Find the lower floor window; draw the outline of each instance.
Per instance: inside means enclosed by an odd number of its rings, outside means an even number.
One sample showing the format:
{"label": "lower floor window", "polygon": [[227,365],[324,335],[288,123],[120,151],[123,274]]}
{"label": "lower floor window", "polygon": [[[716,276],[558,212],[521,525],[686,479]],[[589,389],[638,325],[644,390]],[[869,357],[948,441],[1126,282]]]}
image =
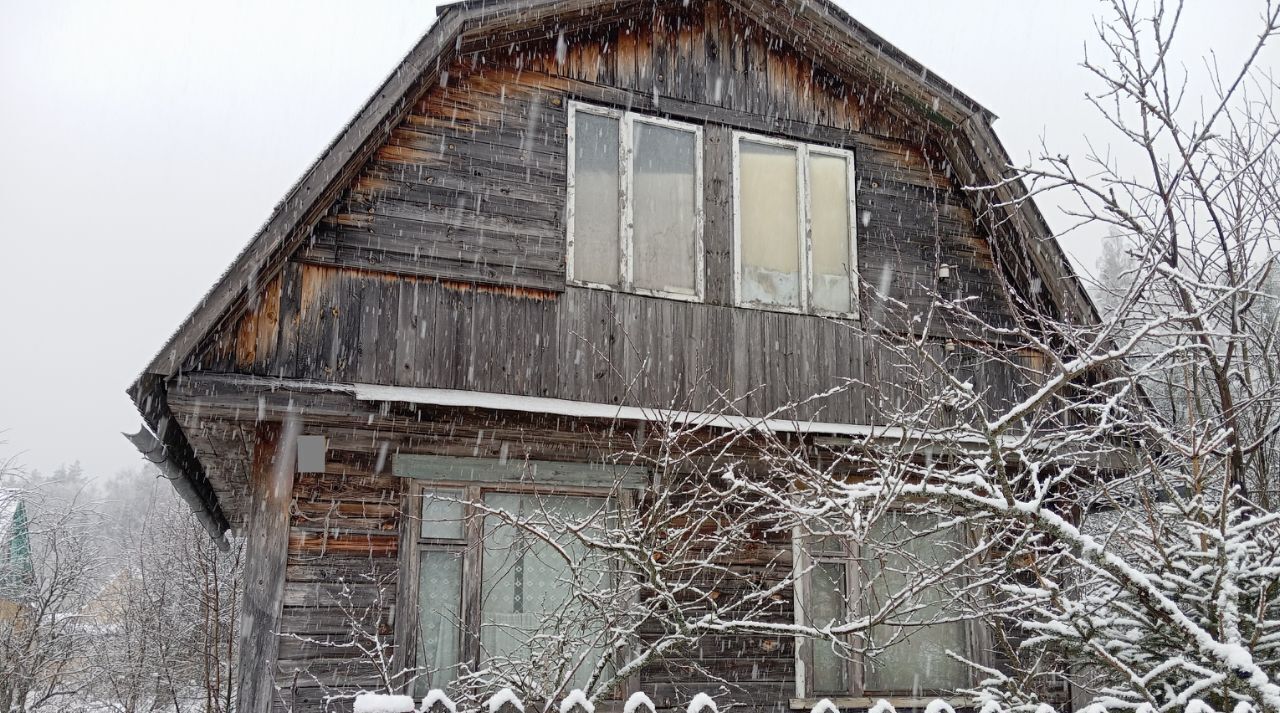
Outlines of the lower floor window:
{"label": "lower floor window", "polygon": [[[916,695],[951,692],[969,685],[968,667],[947,652],[964,657],[971,655],[967,622],[957,618],[953,586],[919,586],[922,577],[934,567],[952,562],[962,546],[959,529],[942,527],[935,516],[888,512],[869,528],[865,542],[855,543],[835,537],[811,538],[804,544],[807,600],[801,610],[808,624],[821,627],[880,612],[891,604],[891,613],[858,640],[814,640],[805,669],[809,671],[806,695]],[[867,648],[878,653],[864,659],[851,652]],[[906,590],[915,594],[896,603],[890,600]]]}
{"label": "lower floor window", "polygon": [[601,598],[608,598],[615,579],[612,562],[584,544],[593,529],[605,527],[614,510],[609,498],[584,495],[542,495],[473,486],[456,488],[420,488],[421,520],[417,528],[417,638],[414,691],[419,695],[432,688],[448,688],[467,672],[476,672],[487,682],[506,684],[535,670],[551,686],[567,681],[570,688],[584,687],[592,675],[608,672],[597,667],[605,651],[605,622],[599,614]]}

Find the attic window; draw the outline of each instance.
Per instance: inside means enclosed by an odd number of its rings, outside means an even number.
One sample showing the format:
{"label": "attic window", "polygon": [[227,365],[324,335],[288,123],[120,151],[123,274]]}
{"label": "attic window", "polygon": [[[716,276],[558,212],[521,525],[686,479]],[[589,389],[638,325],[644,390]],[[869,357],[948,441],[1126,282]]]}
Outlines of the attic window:
{"label": "attic window", "polygon": [[786,311],[856,317],[856,226],[854,221],[853,156],[849,151],[736,132],[734,139],[734,262],[737,305]]}
{"label": "attic window", "polygon": [[699,302],[703,295],[701,127],[573,102],[569,106],[568,152],[567,269],[569,282],[583,286],[618,290]]}

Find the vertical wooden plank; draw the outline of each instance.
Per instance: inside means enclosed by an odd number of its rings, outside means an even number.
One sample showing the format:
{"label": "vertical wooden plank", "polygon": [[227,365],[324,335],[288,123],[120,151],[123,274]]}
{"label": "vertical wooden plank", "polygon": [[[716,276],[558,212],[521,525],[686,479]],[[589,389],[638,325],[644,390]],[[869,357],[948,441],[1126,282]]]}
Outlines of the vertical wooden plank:
{"label": "vertical wooden plank", "polygon": [[333,378],[337,381],[348,383],[354,381],[362,354],[361,342],[362,332],[362,323],[365,307],[365,289],[367,280],[363,274],[344,271],[338,275],[334,300],[335,311],[334,367]]}
{"label": "vertical wooden plank", "polygon": [[297,353],[298,372],[305,378],[328,380],[333,377],[329,359],[333,333],[333,313],[332,277],[335,271],[331,268],[306,265],[301,269],[300,308]]}
{"label": "vertical wooden plank", "polygon": [[418,349],[419,327],[416,312],[416,301],[419,285],[418,280],[404,280],[399,283],[396,295],[395,349],[394,350],[395,372],[391,383],[410,386],[421,386],[421,370],[418,365]]}
{"label": "vertical wooden plank", "polygon": [[629,295],[617,294],[614,300],[617,321],[619,325],[619,336],[614,345],[615,365],[619,365],[626,381],[622,385],[623,393],[619,393],[613,402],[634,405],[641,403],[648,391],[652,366],[646,363],[648,342],[646,331],[650,313],[645,304],[648,300]]}
{"label": "vertical wooden plank", "polygon": [[576,398],[580,392],[579,378],[584,368],[581,343],[577,335],[578,327],[578,319],[582,314],[584,298],[580,291],[571,287],[561,297],[555,316],[555,331],[557,335],[556,357],[544,364],[544,379],[550,382],[553,396],[569,399]]}
{"label": "vertical wooden plank", "polygon": [[281,292],[275,358],[271,368],[274,375],[285,378],[298,377],[298,340],[301,282],[301,270],[297,262],[290,261],[285,264],[281,274]]}
{"label": "vertical wooden plank", "polygon": [[688,392],[685,387],[683,361],[683,352],[688,340],[687,329],[688,318],[691,306],[685,303],[678,303],[674,301],[664,301],[663,325],[665,329],[662,335],[662,349],[666,350],[664,372],[664,379],[669,382],[668,392],[672,395],[673,403],[677,403],[681,409],[687,405]]}
{"label": "vertical wooden plank", "polygon": [[[851,325],[845,324],[841,329],[835,352],[831,355],[834,359],[833,380],[853,379],[860,380],[861,347],[864,333]],[[861,406],[864,396],[865,388],[858,384],[843,382],[846,386],[838,405],[831,414],[833,421],[858,424],[864,423]]]}
{"label": "vertical wooden plank", "polygon": [[492,392],[496,390],[491,379],[491,370],[494,365],[494,340],[492,320],[494,298],[491,294],[482,292],[468,292],[464,293],[471,305],[469,324],[458,343],[467,345],[464,351],[466,356],[464,363],[466,372],[463,388],[483,392]]}
{"label": "vertical wooden plank", "polygon": [[758,327],[752,322],[757,313],[743,309],[730,310],[729,321],[729,334],[732,347],[732,378],[727,391],[731,399],[735,400],[732,410],[748,412],[758,397],[746,398],[750,385],[759,385],[759,381],[752,381],[752,362],[755,355],[751,353],[750,345],[751,333]]}
{"label": "vertical wooden plank", "polygon": [[352,296],[358,299],[357,323],[353,329],[356,342],[353,357],[353,363],[347,372],[354,381],[365,383],[378,383],[377,372],[378,364],[382,357],[378,350],[378,338],[383,311],[381,302],[382,280],[379,276],[368,275],[362,277],[359,282],[359,290]]}
{"label": "vertical wooden plank", "polygon": [[714,309],[704,305],[694,305],[687,315],[685,321],[685,330],[680,339],[682,346],[682,380],[686,394],[688,410],[700,411],[706,408],[709,390],[708,385],[707,361],[708,345],[715,350],[719,345],[711,344],[708,323],[709,313]]}
{"label": "vertical wooden plank", "polygon": [[496,315],[498,352],[495,356],[499,361],[499,371],[503,376],[505,393],[520,394],[534,394],[529,378],[533,365],[538,363],[537,343],[539,335],[535,330],[538,323],[531,308],[532,299],[507,298],[503,309]]}
{"label": "vertical wooden plank", "polygon": [[433,367],[440,370],[440,380],[432,379],[430,385],[442,388],[466,389],[468,354],[471,348],[471,303],[459,290],[442,288],[433,284],[433,298],[431,304],[431,312],[438,325],[436,348],[443,349]]}
{"label": "vertical wooden plank", "polygon": [[657,97],[675,96],[669,89],[670,79],[669,72],[670,68],[669,53],[673,39],[670,34],[670,29],[667,25],[668,17],[667,13],[658,11],[655,5],[645,38],[648,44],[649,62],[643,64],[640,70],[642,80],[647,78],[649,83],[640,85],[650,96]]}
{"label": "vertical wooden plank", "polygon": [[[814,394],[829,391],[834,385],[831,373],[833,362],[831,349],[836,345],[836,330],[840,329],[839,325],[819,318],[809,318],[805,336],[806,340],[801,346],[797,355],[811,387],[810,392]],[[830,415],[832,405],[838,401],[838,397],[827,396],[812,403],[804,415],[809,418],[824,421],[833,421]]]}
{"label": "vertical wooden plank", "polygon": [[253,373],[270,375],[271,369],[278,346],[280,312],[281,302],[281,277],[276,275],[262,290],[256,305],[254,362],[252,369]]}
{"label": "vertical wooden plank", "polygon": [[243,604],[239,624],[239,687],[237,711],[241,713],[266,713],[271,707],[284,588],[288,549],[289,513],[294,477],[297,428],[283,428],[276,423],[263,423],[256,428],[247,519]]}
{"label": "vertical wooden plank", "polygon": [[397,332],[399,316],[399,297],[401,280],[384,278],[378,279],[377,292],[376,319],[379,326],[375,339],[371,358],[375,363],[373,384],[394,384],[397,379],[397,341],[399,337]]}
{"label": "vertical wooden plank", "polygon": [[709,320],[708,339],[699,344],[700,359],[708,375],[708,382],[710,389],[708,395],[708,405],[713,405],[716,409],[724,405],[720,401],[720,393],[728,394],[733,388],[733,379],[735,358],[732,335],[732,309],[719,307],[707,307]]}
{"label": "vertical wooden plank", "polygon": [[706,302],[710,304],[728,305],[732,304],[732,232],[733,228],[732,183],[732,132],[723,125],[712,124],[706,127],[704,135],[704,242],[706,281]]}
{"label": "vertical wooden plank", "polygon": [[530,366],[534,371],[530,378],[535,393],[544,396],[551,396],[556,389],[555,373],[568,367],[560,367],[559,356],[560,344],[564,337],[558,328],[559,315],[565,303],[567,294],[563,293],[552,301],[539,302],[538,317],[534,324],[538,326],[539,349],[538,360]]}
{"label": "vertical wooden plank", "polygon": [[701,28],[702,42],[700,46],[695,43],[693,52],[703,52],[700,65],[703,70],[703,76],[695,79],[695,94],[694,101],[717,106],[723,97],[725,90],[722,68],[722,53],[728,50],[729,46],[722,43],[721,36],[724,29],[722,25],[721,4],[717,1],[703,3],[703,22]]}

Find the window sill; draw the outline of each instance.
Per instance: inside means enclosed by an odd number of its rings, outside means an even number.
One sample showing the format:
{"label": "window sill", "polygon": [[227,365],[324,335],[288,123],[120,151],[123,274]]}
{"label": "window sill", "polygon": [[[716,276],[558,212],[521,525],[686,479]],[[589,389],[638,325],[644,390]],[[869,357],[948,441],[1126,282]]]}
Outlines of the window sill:
{"label": "window sill", "polygon": [[570,279],[565,282],[568,286],[577,288],[598,290],[645,297],[650,297],[692,303],[701,303],[705,302],[703,295],[671,292],[641,288],[626,289],[616,286],[582,281]]}
{"label": "window sill", "polygon": [[858,323],[860,322],[860,314],[856,312],[845,313],[814,309],[807,311],[791,307],[750,302],[735,302],[732,306],[743,309],[790,314],[823,318]]}
{"label": "window sill", "polygon": [[869,709],[882,700],[887,701],[897,710],[918,708],[923,709],[936,700],[941,700],[955,708],[970,707],[971,699],[940,696],[902,696],[889,695],[885,696],[865,696],[859,697],[851,696],[804,698],[793,698],[788,702],[791,710],[811,710],[817,703],[825,698],[842,711],[853,709]]}

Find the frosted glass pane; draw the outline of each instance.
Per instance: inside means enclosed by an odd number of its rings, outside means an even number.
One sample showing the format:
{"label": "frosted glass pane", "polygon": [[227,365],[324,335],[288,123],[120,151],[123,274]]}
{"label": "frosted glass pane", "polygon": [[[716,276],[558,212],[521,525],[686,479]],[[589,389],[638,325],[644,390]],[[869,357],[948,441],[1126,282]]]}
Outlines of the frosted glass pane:
{"label": "frosted glass pane", "polygon": [[464,505],[461,501],[464,495],[462,490],[436,489],[423,491],[421,522],[421,537],[426,538],[460,539],[464,537]]}
{"label": "frosted glass pane", "polygon": [[[488,665],[512,672],[526,673],[530,670],[555,671],[571,662],[586,649],[600,656],[604,651],[585,642],[596,642],[605,624],[579,599],[573,596],[572,579],[576,567],[581,588],[588,591],[612,586],[612,564],[600,555],[589,553],[571,534],[562,536],[557,549],[522,528],[509,525],[496,516],[488,516],[485,523],[482,572],[481,633],[482,657]],[[603,526],[605,499],[582,497],[537,497],[512,494],[491,494],[484,500],[489,507],[508,512],[522,520],[545,523],[548,531],[565,531],[565,523],[597,522]],[[582,687],[596,661],[589,657],[572,673],[573,686]],[[566,551],[572,564],[559,552]]]}
{"label": "frosted glass pane", "polygon": [[845,158],[810,153],[809,160],[810,190],[810,223],[812,239],[812,253],[813,305],[820,309],[845,313],[851,312],[850,273],[850,225],[847,164]]}
{"label": "frosted glass pane", "polygon": [[620,285],[620,199],[618,155],[619,147],[619,127],[616,119],[577,111],[575,115],[574,140],[575,174],[574,178],[573,275],[575,279],[601,284]]}
{"label": "frosted glass pane", "polygon": [[[846,566],[842,563],[822,562],[815,565],[811,577],[810,620],[813,625],[820,627],[847,621],[848,615],[846,576]],[[813,675],[814,691],[818,693],[848,692],[848,661],[837,653],[830,641],[814,640],[813,645]]]}
{"label": "frosted glass pane", "polygon": [[[948,649],[962,655],[966,652],[964,622],[929,624],[923,623],[949,611],[945,593],[939,587],[924,591],[917,601],[924,606],[915,612],[896,616],[889,625],[873,627],[870,636],[872,643],[884,645],[896,636],[899,640],[866,666],[866,686],[869,691],[921,692],[954,690],[968,684],[965,666],[945,654]],[[915,561],[926,567],[946,563],[957,550],[954,534],[946,531],[917,536],[912,533],[931,528],[935,521],[927,517],[893,513],[878,520],[869,531],[866,546],[871,552],[863,564],[870,581],[869,601],[872,608],[880,606],[890,594],[898,591],[919,574],[919,566],[893,553],[898,548],[913,555]]]}
{"label": "frosted glass pane", "polygon": [[748,141],[741,141],[739,147],[739,212],[741,243],[741,302],[766,305],[800,307],[799,222],[797,203],[797,158],[795,150]]}
{"label": "frosted glass pane", "polygon": [[457,677],[460,660],[460,648],[459,633],[461,629],[460,608],[462,569],[462,553],[458,551],[439,551],[425,550],[420,553],[419,586],[419,638],[418,667],[423,673],[415,682],[415,690],[419,696],[431,688],[443,688]]}
{"label": "frosted glass pane", "polygon": [[633,241],[633,283],[637,287],[689,295],[696,294],[696,172],[695,133],[658,126],[637,121],[634,125],[633,187],[632,198]]}

